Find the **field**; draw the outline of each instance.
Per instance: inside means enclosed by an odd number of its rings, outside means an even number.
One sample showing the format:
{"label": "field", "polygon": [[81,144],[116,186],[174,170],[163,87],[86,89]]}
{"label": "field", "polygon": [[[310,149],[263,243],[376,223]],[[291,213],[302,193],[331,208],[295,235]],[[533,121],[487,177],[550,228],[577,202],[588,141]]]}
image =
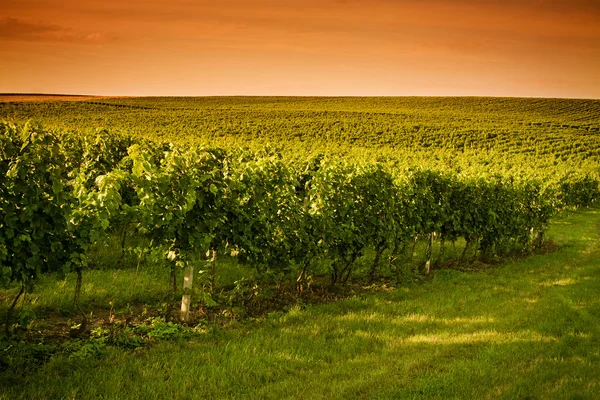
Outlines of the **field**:
{"label": "field", "polygon": [[524,160],[552,165],[557,161],[567,161],[570,167],[598,165],[600,146],[597,139],[600,130],[600,100],[486,98],[351,98],[207,97],[203,98],[110,98],[78,101],[10,102],[0,103],[0,117],[18,121],[37,120],[47,126],[92,132],[99,128],[152,139],[163,139],[182,143],[197,142],[210,145],[260,147],[269,144],[290,156],[312,154],[320,152],[361,158],[392,158],[448,166],[477,163],[498,164],[498,168],[519,169],[514,161]]}
{"label": "field", "polygon": [[600,304],[598,300],[600,215],[595,207],[600,191],[600,100],[485,98],[95,98],[30,100],[6,96],[0,104],[1,152],[0,314],[9,315],[0,355],[0,380],[6,383],[5,398],[140,398],[200,398],[592,398],[600,385],[597,377]]}

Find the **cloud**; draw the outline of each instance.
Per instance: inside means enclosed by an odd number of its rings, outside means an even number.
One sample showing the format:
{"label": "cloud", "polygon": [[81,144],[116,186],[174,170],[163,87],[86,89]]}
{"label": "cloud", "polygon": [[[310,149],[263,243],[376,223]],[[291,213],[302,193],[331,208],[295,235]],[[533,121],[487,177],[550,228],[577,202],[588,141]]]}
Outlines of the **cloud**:
{"label": "cloud", "polygon": [[0,21],[0,38],[28,40],[37,40],[41,37],[48,36],[55,36],[65,29],[55,25],[36,23],[30,23],[11,17],[7,17]]}
{"label": "cloud", "polygon": [[0,20],[0,40],[7,41],[23,41],[46,42],[94,43],[100,43],[115,40],[116,36],[107,33],[97,32],[79,32],[72,29],[53,24],[41,22],[30,22],[12,17],[7,17]]}

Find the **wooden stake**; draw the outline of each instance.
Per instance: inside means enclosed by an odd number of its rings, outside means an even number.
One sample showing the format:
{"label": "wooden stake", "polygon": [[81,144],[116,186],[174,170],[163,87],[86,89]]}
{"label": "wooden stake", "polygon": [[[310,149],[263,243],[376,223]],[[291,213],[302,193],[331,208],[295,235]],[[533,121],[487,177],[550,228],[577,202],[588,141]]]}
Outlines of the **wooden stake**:
{"label": "wooden stake", "polygon": [[185,322],[189,322],[189,316],[191,301],[191,295],[190,293],[192,288],[193,278],[193,266],[186,266],[184,274],[184,284],[183,282],[184,295],[182,296],[181,309],[181,319]]}
{"label": "wooden stake", "polygon": [[425,266],[425,274],[429,274],[431,270],[432,247],[433,241],[433,233],[430,233],[429,235],[427,248],[426,251],[426,256],[427,260]]}

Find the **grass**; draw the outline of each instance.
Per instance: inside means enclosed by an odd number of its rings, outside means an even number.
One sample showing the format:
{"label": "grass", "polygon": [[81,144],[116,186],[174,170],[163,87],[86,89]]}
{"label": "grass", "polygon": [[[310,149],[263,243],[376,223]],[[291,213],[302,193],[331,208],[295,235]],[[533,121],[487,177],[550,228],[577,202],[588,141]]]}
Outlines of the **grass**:
{"label": "grass", "polygon": [[303,308],[295,307],[285,313],[273,313],[259,322],[248,320],[223,329],[216,326],[191,339],[158,343],[148,349],[129,351],[107,347],[101,356],[76,359],[58,355],[35,372],[7,385],[0,393],[0,399],[106,398],[111,399],[281,398],[302,399],[325,398],[337,399],[360,398],[397,399],[407,398],[594,399],[600,391],[600,210],[586,210],[556,218],[548,235],[561,247],[556,252],[513,261],[483,272],[436,271],[431,282],[370,294],[361,294],[347,300]]}

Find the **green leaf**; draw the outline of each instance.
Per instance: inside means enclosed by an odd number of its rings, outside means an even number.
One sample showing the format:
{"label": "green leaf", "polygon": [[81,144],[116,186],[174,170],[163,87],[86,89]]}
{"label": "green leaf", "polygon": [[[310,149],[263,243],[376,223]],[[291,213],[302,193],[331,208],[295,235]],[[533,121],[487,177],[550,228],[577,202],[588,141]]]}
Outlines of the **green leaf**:
{"label": "green leaf", "polygon": [[216,303],[208,293],[204,292],[203,294],[203,298],[204,304],[208,307],[214,307],[218,305],[218,303]]}

